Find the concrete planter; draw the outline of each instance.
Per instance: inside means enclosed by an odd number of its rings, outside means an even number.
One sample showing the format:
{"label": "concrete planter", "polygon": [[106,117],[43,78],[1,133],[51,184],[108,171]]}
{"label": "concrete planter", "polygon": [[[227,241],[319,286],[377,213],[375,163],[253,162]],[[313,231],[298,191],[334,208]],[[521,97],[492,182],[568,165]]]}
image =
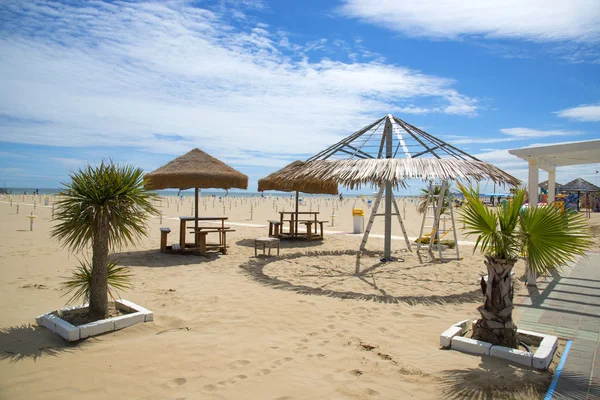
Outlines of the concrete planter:
{"label": "concrete planter", "polygon": [[490,355],[542,370],[546,370],[550,364],[553,356],[558,344],[558,340],[556,336],[549,335],[518,329],[517,333],[539,340],[540,344],[538,348],[534,354],[522,350],[493,345],[490,343],[463,337],[466,332],[470,330],[472,325],[475,321],[464,320],[455,324],[440,335],[440,345],[446,348],[469,353],[483,355]]}
{"label": "concrete planter", "polygon": [[[127,300],[120,299],[115,301],[115,307],[119,309],[131,313],[122,316],[101,320],[78,326],[73,325],[54,314],[54,311],[47,313],[36,318],[37,323],[41,326],[44,326],[68,341],[75,341],[108,332],[120,329],[142,322],[146,322],[153,321],[153,313],[150,311]],[[84,305],[64,308],[60,310],[62,312],[89,307],[88,304]]]}

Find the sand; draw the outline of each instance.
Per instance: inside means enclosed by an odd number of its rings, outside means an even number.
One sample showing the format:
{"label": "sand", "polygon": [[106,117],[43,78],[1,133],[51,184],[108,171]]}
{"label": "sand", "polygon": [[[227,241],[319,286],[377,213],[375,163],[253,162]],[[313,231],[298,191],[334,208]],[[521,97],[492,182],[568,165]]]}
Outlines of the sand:
{"label": "sand", "polygon": [[[531,385],[530,391],[545,392],[551,378],[549,373],[538,372],[489,357],[481,357],[440,349],[438,335],[452,324],[466,318],[477,318],[480,301],[478,277],[485,269],[480,255],[472,253],[472,247],[461,245],[463,260],[436,264],[407,251],[403,240],[393,240],[394,255],[405,261],[380,264],[376,252],[359,258],[360,277],[354,274],[361,235],[344,234],[352,229],[351,209],[355,200],[336,201],[314,200],[302,209],[317,209],[331,221],[332,204],[338,204],[334,226],[326,226],[326,241],[320,242],[281,241],[281,258],[254,258],[253,238],[267,236],[266,220],[276,218],[275,208],[292,210],[290,199],[229,199],[224,203],[211,199],[202,199],[200,212],[210,216],[226,214],[234,231],[227,239],[231,246],[227,255],[213,254],[209,258],[159,253],[159,226],[172,228],[169,244],[178,241],[178,215],[190,214],[190,198],[178,207],[174,199],[162,202],[163,220],[151,219],[148,238],[137,246],[124,249],[115,256],[134,273],[134,288],[122,296],[155,312],[155,320],[70,345],[34,322],[37,315],[62,307],[67,299],[59,286],[77,264],[77,259],[49,236],[52,208],[31,207],[32,199],[19,196],[20,212],[0,197],[0,301],[3,306],[0,321],[0,398],[91,399],[119,398],[180,399],[415,399],[511,397]],[[417,236],[421,222],[412,203],[406,202],[406,223],[409,236]],[[373,237],[367,249],[377,252],[383,248],[382,238]],[[29,231],[28,215],[33,211],[37,215],[34,232]],[[383,221],[379,218],[372,232],[383,234]],[[514,272],[521,278],[524,266],[519,261]],[[516,282],[517,294],[526,293],[520,281]],[[392,233],[402,236],[397,225]]]}

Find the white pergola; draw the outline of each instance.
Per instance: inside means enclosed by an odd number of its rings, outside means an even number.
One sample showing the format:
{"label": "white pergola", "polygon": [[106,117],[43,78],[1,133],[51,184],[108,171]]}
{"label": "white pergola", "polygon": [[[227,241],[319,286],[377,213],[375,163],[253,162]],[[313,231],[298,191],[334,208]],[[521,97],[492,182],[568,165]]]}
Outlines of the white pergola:
{"label": "white pergola", "polygon": [[531,208],[537,206],[538,201],[539,168],[548,172],[548,202],[554,201],[555,197],[555,190],[556,168],[563,166],[580,165],[587,164],[600,163],[600,140],[593,140],[525,148],[509,150],[509,153],[527,161],[529,166],[528,181],[529,203]]}

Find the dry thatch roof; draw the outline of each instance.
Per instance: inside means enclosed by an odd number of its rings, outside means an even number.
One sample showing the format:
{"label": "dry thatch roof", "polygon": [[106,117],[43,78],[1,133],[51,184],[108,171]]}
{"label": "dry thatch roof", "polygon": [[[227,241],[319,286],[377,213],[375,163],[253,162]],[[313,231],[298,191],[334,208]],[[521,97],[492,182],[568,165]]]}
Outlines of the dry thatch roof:
{"label": "dry thatch roof", "polygon": [[385,183],[391,183],[395,187],[406,187],[405,181],[413,179],[430,180],[432,179],[478,181],[490,179],[496,183],[517,186],[521,184],[519,180],[491,164],[479,161],[448,159],[416,158],[390,159],[319,160],[307,162],[301,169],[281,175],[281,179],[288,179],[301,180],[308,184],[324,180],[333,180],[351,189],[355,189],[367,183],[380,186]]}
{"label": "dry thatch roof", "polygon": [[[545,180],[547,181],[541,182],[538,186],[538,187],[543,189],[546,190],[548,189],[548,180]],[[559,184],[560,183],[555,183],[555,187],[556,189],[560,189],[563,185]]]}
{"label": "dry thatch roof", "polygon": [[300,170],[306,163],[299,161],[294,162],[258,181],[258,191],[272,190],[289,192],[290,191],[296,191],[314,194],[327,194],[338,195],[338,183],[332,180],[322,181],[307,181],[304,179],[292,179],[286,177]]}
{"label": "dry thatch roof", "polygon": [[216,188],[227,189],[234,188],[247,189],[248,183],[248,177],[215,158],[196,148],[152,172],[145,175],[147,181],[146,185],[148,188],[156,190],[170,188],[186,189],[193,188]]}
{"label": "dry thatch roof", "polygon": [[565,192],[576,192],[578,191],[583,192],[587,191],[592,192],[599,192],[600,188],[597,186],[581,178],[578,178],[560,187],[560,191]]}

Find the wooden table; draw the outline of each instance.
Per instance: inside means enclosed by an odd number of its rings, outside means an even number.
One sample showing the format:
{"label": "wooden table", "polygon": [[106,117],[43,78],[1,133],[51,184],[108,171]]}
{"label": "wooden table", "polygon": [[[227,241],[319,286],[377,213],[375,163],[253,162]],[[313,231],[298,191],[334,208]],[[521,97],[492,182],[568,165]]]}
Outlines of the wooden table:
{"label": "wooden table", "polygon": [[[315,234],[317,229],[318,221],[318,216],[319,212],[305,211],[300,212],[290,211],[284,211],[280,212],[281,234],[292,237],[298,237],[300,233],[296,231],[297,222],[302,221],[309,221],[313,223],[307,225],[307,232],[306,234],[308,239],[312,239],[312,226],[316,227],[315,228]],[[283,233],[284,222],[289,222],[289,233]],[[307,216],[307,218],[300,220],[301,216]],[[286,219],[286,215],[290,215],[290,219]]]}
{"label": "wooden table", "polygon": [[[197,218],[198,222],[209,221],[221,221],[221,225],[215,224],[214,228],[218,231],[219,235],[219,243],[220,247],[226,247],[226,235],[227,229],[225,226],[225,222],[229,217],[203,216]],[[182,250],[186,249],[186,226],[189,221],[194,221],[197,219],[192,216],[180,216],[180,238],[179,242]],[[206,246],[206,235],[199,235],[198,234],[199,238],[204,238],[203,243],[198,242],[199,246],[205,250]],[[196,232],[195,235],[199,233]]]}

